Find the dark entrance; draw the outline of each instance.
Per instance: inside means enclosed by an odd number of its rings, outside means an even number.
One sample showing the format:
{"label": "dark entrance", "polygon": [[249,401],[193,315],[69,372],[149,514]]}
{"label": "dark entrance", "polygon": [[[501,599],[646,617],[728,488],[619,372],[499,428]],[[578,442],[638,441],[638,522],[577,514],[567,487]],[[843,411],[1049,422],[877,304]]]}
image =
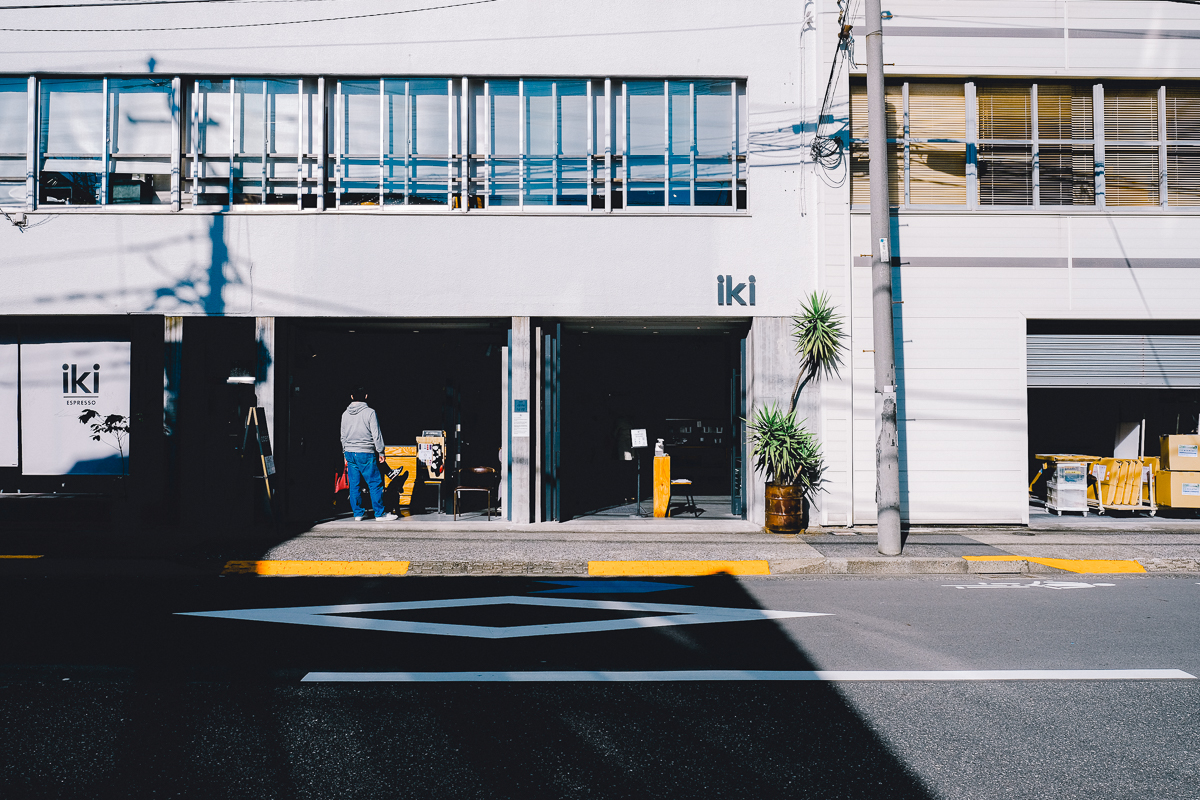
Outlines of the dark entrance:
{"label": "dark entrance", "polygon": [[[334,506],[333,483],[343,464],[339,438],[339,420],[354,386],[366,387],[387,445],[413,445],[424,430],[446,430],[446,474],[441,507],[447,508],[459,467],[466,469],[482,465],[499,469],[502,347],[507,343],[509,319],[498,321],[377,321],[343,320],[320,322],[294,320],[290,323],[287,371],[288,518],[305,521],[329,518],[349,509]],[[437,506],[436,490],[417,483],[412,508],[414,512]]]}
{"label": "dark entrance", "polygon": [[[637,494],[638,459],[641,459],[641,495],[646,512],[652,508],[653,445],[663,438],[674,478],[690,478],[693,492],[707,510],[703,517],[741,517],[738,452],[740,439],[742,343],[745,331],[724,321],[716,328],[710,323],[651,320],[641,322],[563,325],[561,348],[561,519],[599,513],[626,513]],[[630,431],[646,428],[649,448],[632,450]]]}

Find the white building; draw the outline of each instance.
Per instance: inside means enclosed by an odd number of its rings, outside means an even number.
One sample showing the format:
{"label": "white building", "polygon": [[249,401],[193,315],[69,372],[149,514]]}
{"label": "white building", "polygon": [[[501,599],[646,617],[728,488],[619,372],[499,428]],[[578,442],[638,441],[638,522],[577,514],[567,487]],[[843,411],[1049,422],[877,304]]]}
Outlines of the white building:
{"label": "white building", "polygon": [[[448,430],[459,467],[498,466],[507,517],[520,521],[559,520],[623,502],[634,493],[635,465],[624,457],[631,427],[668,440],[676,474],[694,478],[699,494],[729,498],[728,515],[762,521],[762,480],[752,475],[738,418],[767,403],[787,404],[797,373],[789,320],[812,291],[827,293],[853,324],[841,376],[804,387],[798,409],[821,439],[830,469],[817,518],[830,526],[874,521],[874,452],[868,227],[861,62],[838,41],[842,16],[862,42],[862,2],[627,2],[421,4],[350,0],[336,4],[195,4],[4,12],[0,51],[0,202],[13,223],[0,228],[0,489],[118,493],[110,437],[95,444],[75,418],[100,360],[109,392],[95,410],[128,415],[131,515],[224,520],[250,504],[238,460],[249,388],[227,379],[247,375],[271,423],[283,512],[296,521],[327,516],[339,451],[334,426],[349,388],[367,386],[390,444],[407,445],[425,430]],[[966,1],[891,3],[884,44],[894,121],[893,242],[903,513],[913,523],[1024,523],[1032,452],[1110,448],[1119,424],[1146,418],[1141,435],[1194,428],[1195,398],[1200,307],[1200,9],[1179,3],[1048,0],[1001,4]],[[824,165],[811,160],[815,133],[842,142]],[[700,444],[694,422],[719,439]]]}

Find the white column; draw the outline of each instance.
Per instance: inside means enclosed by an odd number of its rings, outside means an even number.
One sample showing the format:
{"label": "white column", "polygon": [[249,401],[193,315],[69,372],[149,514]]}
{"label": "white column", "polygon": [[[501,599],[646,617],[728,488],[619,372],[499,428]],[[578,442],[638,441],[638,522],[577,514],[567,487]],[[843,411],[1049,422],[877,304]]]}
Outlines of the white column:
{"label": "white column", "polygon": [[[790,336],[790,317],[755,317],[747,338],[746,377],[747,408],[746,418],[751,423],[758,409],[773,404],[786,412],[790,407],[790,394],[794,385],[798,366]],[[754,471],[752,449],[747,435],[747,449],[744,455],[744,478],[746,485],[747,519],[759,525],[765,524],[765,476]],[[816,422],[819,405],[819,390],[810,383],[802,392],[801,399],[797,406],[797,418]]]}
{"label": "white column", "polygon": [[255,391],[258,406],[264,409],[266,418],[265,423],[269,432],[272,445],[272,453],[275,449],[276,435],[274,410],[275,380],[276,373],[275,364],[275,317],[256,317],[256,340],[257,362],[255,376]]}
{"label": "white column", "polygon": [[510,519],[517,523],[528,523],[532,521],[532,439],[530,435],[532,426],[531,321],[529,317],[512,317],[512,343],[510,357],[512,381],[510,390],[511,402],[510,417],[512,421],[511,484],[512,505]]}

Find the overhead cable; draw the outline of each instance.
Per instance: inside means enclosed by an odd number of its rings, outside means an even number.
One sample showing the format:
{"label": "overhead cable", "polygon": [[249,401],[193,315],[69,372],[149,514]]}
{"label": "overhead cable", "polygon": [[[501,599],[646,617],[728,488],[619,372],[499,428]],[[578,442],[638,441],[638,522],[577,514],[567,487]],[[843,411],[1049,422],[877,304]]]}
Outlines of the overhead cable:
{"label": "overhead cable", "polygon": [[128,6],[174,5],[189,4],[232,3],[244,3],[261,4],[307,2],[334,2],[338,0],[105,0],[101,2],[87,3],[63,3],[20,5],[0,5],[0,11],[13,10],[72,9],[78,8],[83,9]]}
{"label": "overhead cable", "polygon": [[236,23],[209,25],[129,28],[78,28],[72,29],[50,28],[26,28],[0,27],[0,31],[6,32],[63,33],[122,33],[230,29],[239,28],[254,28],[355,20],[385,17],[429,11],[457,8],[492,3],[499,0],[471,0],[462,3],[401,10],[312,19],[289,20],[251,23]]}

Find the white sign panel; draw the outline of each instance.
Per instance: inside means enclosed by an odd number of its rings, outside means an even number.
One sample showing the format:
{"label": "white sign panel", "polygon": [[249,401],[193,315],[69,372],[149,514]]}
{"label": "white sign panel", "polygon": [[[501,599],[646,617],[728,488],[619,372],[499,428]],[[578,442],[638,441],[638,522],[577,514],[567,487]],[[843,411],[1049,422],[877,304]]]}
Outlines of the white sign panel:
{"label": "white sign panel", "polygon": [[18,467],[18,344],[0,344],[0,467]]}
{"label": "white sign panel", "polygon": [[129,452],[128,436],[120,443],[113,434],[100,434],[99,442],[93,439],[94,431],[79,419],[84,410],[93,410],[100,416],[95,422],[111,415],[121,415],[127,422],[130,415],[130,344],[126,342],[67,342],[55,343],[21,344],[21,389],[22,473],[32,475],[98,474],[122,474],[124,459],[126,471]]}

